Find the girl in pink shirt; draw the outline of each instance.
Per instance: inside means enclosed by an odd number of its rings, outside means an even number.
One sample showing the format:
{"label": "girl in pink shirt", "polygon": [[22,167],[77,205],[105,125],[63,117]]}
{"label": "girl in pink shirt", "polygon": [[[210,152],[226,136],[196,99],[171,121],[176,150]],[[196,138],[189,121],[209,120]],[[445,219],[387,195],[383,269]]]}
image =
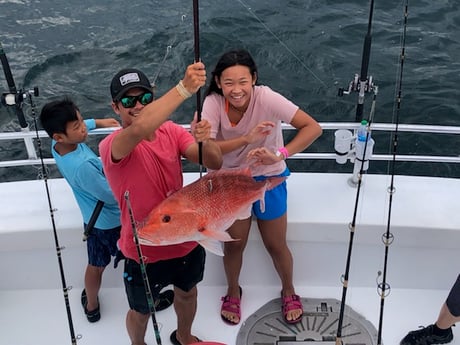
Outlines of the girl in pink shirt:
{"label": "girl in pink shirt", "polygon": [[[207,120],[211,125],[211,138],[215,139],[221,149],[223,156],[223,168],[238,168],[249,166],[255,179],[262,180],[269,176],[289,176],[289,171],[284,160],[289,156],[302,151],[313,143],[322,134],[322,129],[314,119],[286,98],[266,86],[256,85],[258,75],[256,65],[250,54],[244,50],[227,51],[219,60],[213,72],[211,83],[207,91],[202,110],[202,118]],[[259,202],[255,203],[252,208],[265,246],[272,258],[276,270],[281,280],[282,313],[286,322],[295,323],[302,319],[303,310],[300,298],[295,292],[293,284],[293,259],[286,242],[287,222],[287,191],[285,182],[274,189],[265,193],[265,212],[261,212]],[[221,317],[227,323],[234,325],[239,323],[241,318],[241,298],[242,290],[239,283],[239,277],[242,265],[243,252],[246,245],[251,225],[251,210],[248,209],[247,218],[238,220],[228,229],[229,234],[240,241],[224,242],[224,267],[228,285],[227,294],[222,299]],[[298,132],[285,147],[281,127],[282,122],[291,124]]]}

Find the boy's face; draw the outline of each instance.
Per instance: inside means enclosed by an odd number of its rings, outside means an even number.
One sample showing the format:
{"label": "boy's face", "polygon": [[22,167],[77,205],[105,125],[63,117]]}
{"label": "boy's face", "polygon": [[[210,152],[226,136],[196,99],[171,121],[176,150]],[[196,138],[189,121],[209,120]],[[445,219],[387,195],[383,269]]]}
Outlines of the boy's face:
{"label": "boy's face", "polygon": [[57,142],[65,144],[77,144],[81,143],[85,141],[88,135],[87,127],[86,126],[80,113],[77,110],[77,115],[78,119],[74,121],[68,122],[66,126],[66,133],[61,133],[57,134],[53,137]]}

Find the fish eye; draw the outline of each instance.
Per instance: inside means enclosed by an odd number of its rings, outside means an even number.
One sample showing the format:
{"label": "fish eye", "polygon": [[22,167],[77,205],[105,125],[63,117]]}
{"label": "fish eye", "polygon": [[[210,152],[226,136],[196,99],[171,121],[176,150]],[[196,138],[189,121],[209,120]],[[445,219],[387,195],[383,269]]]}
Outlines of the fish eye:
{"label": "fish eye", "polygon": [[164,223],[166,223],[170,222],[171,218],[172,217],[168,215],[164,215],[162,219],[163,224]]}

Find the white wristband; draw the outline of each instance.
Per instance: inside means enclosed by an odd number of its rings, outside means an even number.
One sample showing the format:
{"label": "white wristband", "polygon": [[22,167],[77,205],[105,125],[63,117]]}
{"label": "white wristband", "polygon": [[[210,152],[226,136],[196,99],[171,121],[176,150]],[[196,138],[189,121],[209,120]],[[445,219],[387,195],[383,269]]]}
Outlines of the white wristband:
{"label": "white wristband", "polygon": [[176,85],[176,89],[181,96],[184,100],[190,98],[192,95],[185,87],[182,80],[180,80],[180,82]]}

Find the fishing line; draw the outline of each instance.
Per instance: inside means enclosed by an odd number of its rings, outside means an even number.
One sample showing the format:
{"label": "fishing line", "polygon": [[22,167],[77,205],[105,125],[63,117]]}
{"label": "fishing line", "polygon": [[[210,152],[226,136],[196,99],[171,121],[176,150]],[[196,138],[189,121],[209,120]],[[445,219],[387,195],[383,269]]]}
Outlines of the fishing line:
{"label": "fishing line", "polygon": [[[167,45],[165,54],[164,55],[156,74],[155,75],[152,80],[153,80],[152,83],[151,82],[153,88],[156,88],[156,81],[158,78],[162,69],[164,66],[167,58],[172,50],[173,47],[177,40],[178,35],[177,32],[176,32],[174,36],[173,41],[171,44]],[[181,18],[181,23],[183,23],[185,18],[186,18],[186,15],[182,15]]]}
{"label": "fishing line", "polygon": [[147,274],[146,267],[139,240],[135,220],[133,213],[132,208],[129,197],[129,191],[124,192],[124,197],[127,204],[130,219],[134,238],[138,256],[139,260],[140,268],[143,280],[147,300],[155,335],[157,345],[161,345],[161,339],[157,321],[156,322],[155,309],[155,304]]}
{"label": "fishing line", "polygon": [[71,286],[67,287],[61,253],[64,248],[60,246],[54,216],[55,209],[53,208],[48,183],[48,177],[46,168],[44,162],[43,153],[40,136],[39,135],[35,109],[36,107],[33,101],[31,93],[29,91],[28,95],[35,127],[37,145],[42,169],[43,178],[45,185],[50,216],[52,224],[54,238],[60,273],[60,275],[63,292],[66,309],[71,340],[72,345],[77,345],[77,339],[81,339],[81,335],[75,336],[75,332],[72,317],[68,293],[72,288]]}
{"label": "fishing line", "polygon": [[408,8],[408,0],[405,0],[403,28],[401,36],[401,51],[399,69],[399,75],[397,79],[396,96],[396,108],[394,112],[395,128],[392,141],[393,145],[392,155],[392,159],[390,163],[391,175],[391,181],[390,186],[388,189],[389,196],[388,211],[388,215],[386,231],[382,236],[382,241],[385,247],[384,254],[383,276],[379,270],[378,276],[382,275],[382,282],[377,284],[378,292],[380,296],[380,308],[377,345],[382,345],[383,318],[385,297],[390,293],[391,288],[387,281],[388,256],[389,252],[389,246],[393,243],[394,237],[390,231],[391,225],[391,216],[393,197],[395,191],[394,182],[396,161],[396,157],[398,142],[398,131],[400,116],[402,90],[403,70],[405,58],[405,43],[407,30]]}
{"label": "fishing line", "polygon": [[269,27],[253,12],[249,6],[245,4],[242,0],[237,0],[265,29],[284,47],[302,66],[318,81],[325,87],[327,88],[328,87],[306,64],[287,46]]}
{"label": "fishing line", "polygon": [[162,69],[169,54],[172,48],[172,45],[168,45],[166,49],[166,51],[158,69],[156,74],[155,75],[151,84],[154,89],[156,88],[156,80],[157,80]]}

